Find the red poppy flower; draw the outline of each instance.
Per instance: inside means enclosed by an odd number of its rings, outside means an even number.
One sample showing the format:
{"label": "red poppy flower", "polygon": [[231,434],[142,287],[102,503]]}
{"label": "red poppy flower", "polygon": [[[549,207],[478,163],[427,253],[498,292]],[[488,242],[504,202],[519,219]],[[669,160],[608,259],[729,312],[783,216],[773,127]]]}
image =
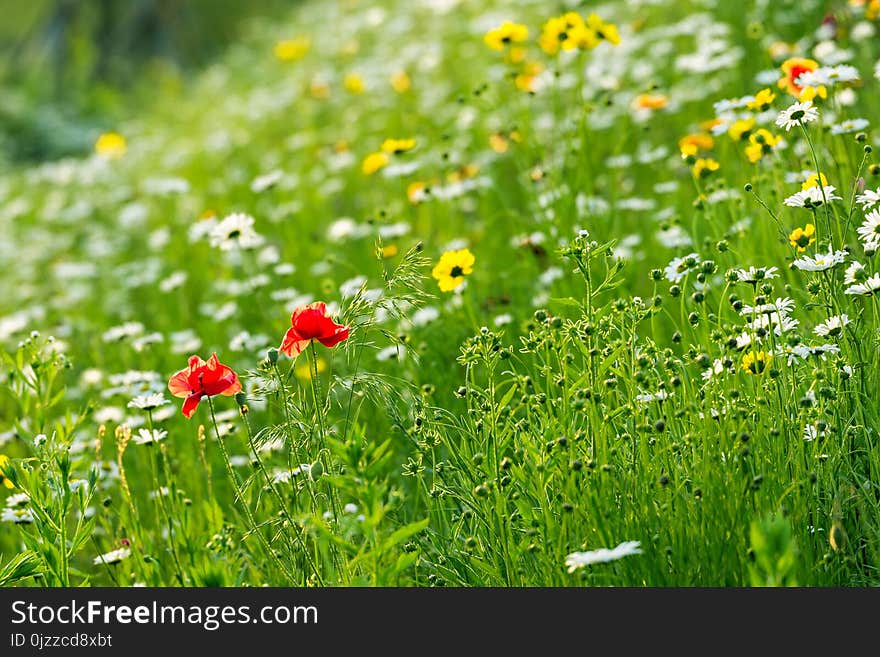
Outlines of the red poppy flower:
{"label": "red poppy flower", "polygon": [[317,302],[297,308],[291,315],[291,327],[286,333],[279,350],[288,356],[294,358],[307,348],[311,341],[316,340],[326,347],[330,348],[343,341],[349,337],[350,327],[337,324],[328,316],[325,302]]}
{"label": "red poppy flower", "polygon": [[227,366],[220,363],[215,352],[207,362],[196,355],[191,356],[188,361],[189,366],[173,375],[169,380],[168,387],[173,396],[186,398],[182,408],[182,414],[188,418],[192,417],[202,397],[218,395],[232,396],[241,390],[241,384],[235,372]]}

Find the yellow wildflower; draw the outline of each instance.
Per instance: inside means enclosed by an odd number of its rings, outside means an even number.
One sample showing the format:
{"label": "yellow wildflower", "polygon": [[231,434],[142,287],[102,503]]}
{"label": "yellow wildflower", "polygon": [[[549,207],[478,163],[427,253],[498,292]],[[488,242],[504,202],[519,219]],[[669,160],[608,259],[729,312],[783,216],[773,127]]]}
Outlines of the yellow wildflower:
{"label": "yellow wildflower", "polygon": [[728,130],[729,136],[736,141],[744,140],[748,139],[755,124],[755,120],[751,117],[747,119],[740,119],[732,123]]}
{"label": "yellow wildflower", "polygon": [[0,455],[0,485],[4,486],[9,489],[15,488],[11,481],[2,474],[2,468],[9,463],[9,458],[4,455]]}
{"label": "yellow wildflower", "polygon": [[108,132],[100,135],[96,141],[94,147],[95,152],[99,155],[108,159],[119,159],[124,155],[127,149],[127,144],[125,138],[117,132]]}
{"label": "yellow wildflower", "polygon": [[350,73],[345,76],[343,83],[346,90],[350,93],[356,95],[362,94],[366,88],[362,77],[356,73]]}
{"label": "yellow wildflower", "polygon": [[371,175],[388,165],[389,161],[389,157],[387,153],[379,151],[368,154],[362,163],[362,172],[367,175]]}
{"label": "yellow wildflower", "polygon": [[[299,359],[298,364],[295,366],[294,371],[295,376],[302,381],[309,381],[312,377],[311,361]],[[317,368],[317,374],[319,375],[327,370],[327,363],[323,358],[318,357],[316,362]]]}
{"label": "yellow wildflower", "polygon": [[752,352],[744,353],[742,360],[742,367],[744,371],[754,374],[759,374],[763,372],[772,360],[772,354],[763,351]]}
{"label": "yellow wildflower", "polygon": [[711,158],[698,158],[692,168],[693,175],[698,178],[703,178],[720,169],[720,166],[718,162]]}
{"label": "yellow wildflower", "polygon": [[820,180],[823,187],[828,185],[828,181],[824,174],[824,173],[820,175],[815,173],[811,173],[808,177],[805,182],[802,183],[802,191],[818,186]]}
{"label": "yellow wildflower", "polygon": [[619,45],[620,41],[618,30],[616,25],[603,21],[596,13],[590,13],[587,18],[587,27],[597,36],[599,40],[605,40],[614,45]]}
{"label": "yellow wildflower", "polygon": [[406,71],[398,71],[390,78],[391,85],[395,92],[402,94],[409,90],[411,86],[411,80]]}
{"label": "yellow wildflower", "polygon": [[799,227],[794,229],[789,236],[789,241],[792,247],[796,248],[798,252],[804,252],[806,248],[816,242],[815,233],[815,226],[809,222],[803,229]]}
{"label": "yellow wildflower", "polygon": [[750,162],[755,163],[762,159],[762,157],[772,152],[774,147],[782,140],[781,136],[774,135],[764,128],[760,128],[749,136],[749,143],[745,149],[745,153]]}
{"label": "yellow wildflower", "polygon": [[634,99],[633,104],[635,108],[642,109],[657,110],[666,106],[668,102],[668,97],[662,94],[640,94]]}
{"label": "yellow wildflower", "polygon": [[498,27],[492,29],[487,32],[484,37],[484,41],[488,47],[497,51],[501,51],[511,44],[525,42],[528,37],[528,28],[524,25],[505,21]]}
{"label": "yellow wildflower", "polygon": [[408,139],[385,139],[380,147],[383,152],[394,154],[401,154],[415,148],[416,143],[415,139],[410,138]]}
{"label": "yellow wildflower", "polygon": [[309,50],[311,46],[310,38],[304,37],[281,40],[274,45],[274,54],[278,60],[286,62],[295,61],[301,59]]}
{"label": "yellow wildflower", "polygon": [[466,248],[448,252],[443,253],[438,263],[432,270],[432,277],[438,281],[439,288],[443,292],[449,292],[459,287],[464,281],[466,276],[472,273],[475,256]]}
{"label": "yellow wildflower", "polygon": [[714,140],[710,134],[704,133],[694,133],[682,137],[679,141],[679,147],[683,158],[694,157],[701,151],[707,151],[712,149],[714,145]]}
{"label": "yellow wildflower", "polygon": [[776,96],[768,87],[758,92],[755,96],[753,100],[747,103],[747,108],[752,111],[758,112],[767,110],[775,99]]}

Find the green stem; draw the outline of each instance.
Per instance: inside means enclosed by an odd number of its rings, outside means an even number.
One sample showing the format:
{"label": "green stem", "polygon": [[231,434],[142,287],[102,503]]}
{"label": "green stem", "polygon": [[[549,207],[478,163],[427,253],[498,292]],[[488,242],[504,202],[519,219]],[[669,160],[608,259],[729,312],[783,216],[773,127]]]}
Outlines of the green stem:
{"label": "green stem", "polygon": [[[323,405],[320,400],[318,373],[318,357],[315,342],[311,341],[309,347],[309,353],[311,369],[310,381],[319,435],[319,459],[323,467],[325,475],[331,475],[330,465],[326,443],[326,437],[323,413]],[[328,490],[334,522],[338,522],[338,505],[332,482],[328,486]]]}
{"label": "green stem", "polygon": [[[316,578],[319,585],[323,587],[323,581],[319,571],[305,543],[304,530],[301,534],[301,527],[296,523],[290,515],[286,504],[282,496],[275,485],[274,481],[266,469],[256,447],[253,436],[251,427],[246,415],[243,412],[242,417],[246,426],[249,445],[255,460],[259,469],[263,475],[272,494],[275,497],[284,518],[288,523],[296,538]],[[285,532],[285,536],[289,543],[289,537]]]}
{"label": "green stem", "polygon": [[235,497],[239,500],[251,529],[251,533],[255,534],[269,556],[283,573],[289,582],[293,583],[295,579],[291,573],[272,548],[258,526],[248,505],[245,500],[236,474],[232,466],[228,451],[219,431],[215,415],[212,398],[208,396],[207,398],[215,433],[223,455],[226,468],[235,493]]}

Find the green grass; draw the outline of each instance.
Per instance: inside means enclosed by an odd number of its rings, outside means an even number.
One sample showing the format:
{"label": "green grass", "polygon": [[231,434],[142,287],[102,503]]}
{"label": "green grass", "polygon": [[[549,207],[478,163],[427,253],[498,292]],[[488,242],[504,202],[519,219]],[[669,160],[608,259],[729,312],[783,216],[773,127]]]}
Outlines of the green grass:
{"label": "green grass", "polygon": [[[594,10],[620,27],[621,43],[552,58],[536,46],[542,25],[556,10],[529,3],[387,3],[305,3],[280,24],[253,23],[248,36],[197,77],[159,87],[143,112],[107,129],[124,134],[128,149],[121,158],[91,157],[11,170],[0,179],[0,261],[4,266],[0,335],[7,347],[0,407],[0,451],[12,459],[3,471],[33,522],[5,525],[0,541],[0,582],[30,585],[359,585],[870,586],[880,583],[880,477],[877,296],[846,294],[845,271],[857,260],[873,275],[876,258],[855,233],[866,216],[854,196],[879,185],[869,125],[859,137],[830,130],[843,119],[877,117],[876,42],[844,3],[772,6],[663,2],[640,7],[614,2]],[[832,85],[815,121],[785,133],[773,120],[795,100],[775,87],[782,59],[815,52],[819,24],[828,11],[837,18],[836,47],[860,73],[861,83]],[[679,139],[717,115],[712,103],[753,94],[768,86],[777,96],[756,124],[785,139],[756,165],[727,133],[703,154],[720,162],[719,171],[697,179],[679,152]],[[246,398],[215,396],[186,421],[164,386],[190,355],[215,353],[239,374]],[[333,348],[308,349],[294,361],[276,354],[295,306],[326,300],[336,321],[352,326],[350,338]],[[522,69],[483,44],[483,34],[506,19],[527,24],[527,60],[543,67],[533,94],[518,89],[512,77]],[[252,214],[259,247],[224,251],[210,243],[200,216]],[[817,164],[842,198],[814,211],[783,206]],[[476,259],[465,286],[442,293],[430,273],[444,252],[467,247]],[[640,553],[567,571],[567,555],[638,540]],[[417,145],[370,176],[360,166],[386,139],[413,137]],[[848,249],[844,263],[817,274],[792,267],[795,258],[828,251]],[[309,35],[312,48],[298,61],[280,62],[272,52],[277,40]],[[761,305],[791,299],[782,330],[760,328]],[[126,406],[138,394],[163,390],[170,403],[147,413]],[[777,277],[748,284],[729,272],[749,266],[778,268]],[[787,235],[811,222],[819,239],[797,254]],[[839,333],[822,337],[813,328],[842,313],[852,321]],[[673,282],[663,272],[672,259],[694,253],[695,261]],[[639,94],[663,94],[668,103],[655,110],[635,110]],[[118,565],[95,564],[96,556],[121,548],[131,551]],[[168,432],[157,446],[132,440],[149,427]],[[748,371],[749,353],[773,354],[757,373]],[[412,86],[395,92],[389,80],[404,70]],[[346,91],[344,78],[361,75],[364,92]],[[431,189],[426,198],[412,203],[414,182]],[[771,44],[801,40],[787,55]],[[835,50],[825,43],[816,57],[834,59]],[[271,173],[275,184],[252,184]]]}

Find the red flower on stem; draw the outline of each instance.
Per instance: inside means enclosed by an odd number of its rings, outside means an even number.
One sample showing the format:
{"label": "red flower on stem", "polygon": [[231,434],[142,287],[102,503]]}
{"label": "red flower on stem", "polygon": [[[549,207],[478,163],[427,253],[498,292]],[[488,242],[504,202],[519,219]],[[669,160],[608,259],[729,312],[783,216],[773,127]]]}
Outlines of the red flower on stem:
{"label": "red flower on stem", "polygon": [[289,357],[294,358],[307,348],[312,341],[316,340],[326,347],[331,348],[349,337],[350,327],[337,324],[328,316],[325,302],[316,302],[295,309],[291,317],[291,327],[286,333],[279,350]]}
{"label": "red flower on stem", "polygon": [[169,380],[168,387],[173,396],[186,398],[182,408],[182,414],[188,418],[192,417],[202,397],[209,397],[220,394],[228,397],[241,391],[241,384],[235,372],[227,366],[220,363],[215,352],[207,362],[195,354],[188,359],[189,366],[175,373]]}

